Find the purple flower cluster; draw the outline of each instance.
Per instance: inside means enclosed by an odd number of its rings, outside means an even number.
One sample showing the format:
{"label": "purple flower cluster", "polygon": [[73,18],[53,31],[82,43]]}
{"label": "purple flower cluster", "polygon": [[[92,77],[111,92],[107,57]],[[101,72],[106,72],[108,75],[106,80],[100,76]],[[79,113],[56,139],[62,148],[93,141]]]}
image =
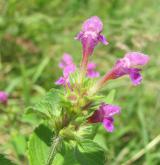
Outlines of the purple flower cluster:
{"label": "purple flower cluster", "polygon": [[7,104],[8,100],[8,94],[6,92],[2,91],[0,91],[0,103],[4,104],[5,106]]}
{"label": "purple flower cluster", "polygon": [[[109,72],[100,80],[98,84],[98,88],[99,88],[105,84],[108,80],[116,79],[120,77],[125,75],[129,75],[133,85],[138,85],[141,83],[142,79],[140,72],[142,69],[139,67],[145,65],[149,62],[149,58],[148,56],[141,53],[135,52],[128,52],[124,57],[124,58],[118,60],[110,72]],[[89,121],[93,123],[98,122],[102,122],[104,126],[108,132],[112,132],[114,128],[113,123],[113,117],[110,116],[113,116],[115,114],[120,112],[120,108],[116,106],[103,104],[100,107],[91,117]],[[109,110],[112,109],[112,111]],[[110,111],[111,113],[109,113]],[[110,114],[114,114],[112,115]]]}
{"label": "purple flower cluster", "polygon": [[89,64],[88,62],[87,69],[87,74],[86,72],[87,77],[91,78],[95,78],[100,76],[99,72],[98,72],[94,69],[96,69],[96,64],[94,62],[90,62]]}
{"label": "purple flower cluster", "polygon": [[[60,77],[60,78],[54,83],[58,85],[62,85],[66,86],[66,85],[70,86],[69,79],[70,74],[75,72],[76,70],[76,65],[74,63],[72,58],[69,54],[65,53],[62,58],[60,64],[59,62],[59,66],[63,71],[63,76]],[[96,69],[96,64],[92,62],[90,62],[89,64],[88,62],[86,76],[89,78],[94,78],[99,77],[99,72],[98,72],[94,69]]]}
{"label": "purple flower cluster", "polygon": [[[109,44],[108,43],[105,37],[101,33],[103,29],[103,24],[100,19],[96,16],[93,16],[85,21],[83,24],[81,31],[77,34],[76,39],[81,41],[83,50],[82,62],[81,63],[80,70],[78,70],[89,78],[94,78],[99,77],[99,72],[96,71],[96,64],[92,62],[87,62],[89,61],[89,57],[93,52],[96,45],[100,42],[101,42],[105,45]],[[142,82],[142,77],[140,73],[143,69],[141,67],[145,65],[149,62],[149,58],[147,55],[137,52],[129,52],[122,58],[118,60],[110,71],[106,73],[102,79],[97,82],[95,86],[93,86],[93,91],[91,92],[92,96],[99,89],[104,86],[105,83],[110,80],[116,79],[125,75],[129,75],[130,78],[133,84],[134,85],[138,85]],[[111,133],[114,129],[114,121],[113,117],[115,114],[119,114],[121,109],[119,106],[107,104],[105,103],[101,103],[98,109],[94,111],[94,113],[88,118],[88,122],[91,123],[102,123],[107,131]],[[59,66],[63,71],[63,76],[59,78],[56,82],[57,83],[55,84],[67,86],[66,85],[70,86],[69,79],[70,74],[71,74],[77,70],[76,66],[73,61],[72,57],[68,54],[64,54],[64,55],[59,65]]]}
{"label": "purple flower cluster", "polygon": [[56,82],[57,85],[65,85],[63,86],[69,85],[69,75],[74,72],[75,72],[76,68],[75,63],[74,65],[73,60],[72,58],[69,54],[65,53],[63,56],[63,57],[59,65],[59,66],[63,71],[63,76],[60,77]]}

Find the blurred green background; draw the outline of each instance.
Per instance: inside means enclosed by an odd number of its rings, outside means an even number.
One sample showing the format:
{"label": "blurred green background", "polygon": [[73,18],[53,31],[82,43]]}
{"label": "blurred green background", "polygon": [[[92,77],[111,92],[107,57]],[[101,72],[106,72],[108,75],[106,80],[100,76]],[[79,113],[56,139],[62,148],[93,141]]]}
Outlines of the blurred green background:
{"label": "blurred green background", "polygon": [[[30,105],[35,103],[41,97],[51,88],[55,87],[54,81],[62,74],[58,67],[58,63],[64,52],[71,54],[78,65],[81,59],[81,43],[74,40],[74,36],[79,32],[83,21],[89,17],[95,15],[99,16],[102,20],[104,24],[104,29],[103,33],[109,41],[109,45],[105,46],[101,44],[97,46],[91,59],[97,63],[99,72],[103,75],[115,63],[116,59],[121,58],[128,51],[139,51],[144,53],[150,55],[150,63],[145,68],[142,73],[144,78],[143,83],[137,87],[133,87],[128,77],[110,82],[105,88],[106,95],[112,89],[116,88],[116,96],[114,102],[122,107],[122,114],[116,117],[115,126],[116,124],[116,131],[110,134],[101,130],[97,137],[107,151],[107,164],[113,165],[126,164],[133,164],[156,165],[160,164],[160,129],[159,125],[160,121],[160,53],[160,0],[63,0],[0,0],[0,90],[4,90],[9,93],[9,105],[2,111],[0,111],[0,154],[4,153],[8,157],[19,164],[28,164],[26,148],[28,138],[37,123],[36,118],[24,116],[25,108]],[[0,158],[4,159],[2,154]]]}

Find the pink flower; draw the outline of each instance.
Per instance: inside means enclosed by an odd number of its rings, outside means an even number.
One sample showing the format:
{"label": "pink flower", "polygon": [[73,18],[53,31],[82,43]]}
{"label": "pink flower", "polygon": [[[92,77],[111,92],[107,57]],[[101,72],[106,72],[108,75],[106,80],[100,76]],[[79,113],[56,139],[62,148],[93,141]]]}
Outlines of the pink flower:
{"label": "pink flower", "polygon": [[143,66],[147,64],[149,60],[149,58],[148,56],[141,53],[135,52],[128,52],[122,59],[118,60],[113,68],[110,72],[105,75],[101,82],[102,84],[107,81],[111,79],[115,79],[125,75],[129,75],[131,80],[134,86],[135,85],[139,85],[141,83],[142,79],[142,77],[140,73],[141,69],[140,66]]}
{"label": "pink flower", "polygon": [[95,111],[93,115],[89,118],[89,122],[92,123],[96,123],[101,122],[105,128],[108,132],[112,132],[114,129],[114,121],[113,117],[115,114],[119,114],[121,109],[119,106],[113,105],[102,103],[98,110]]}
{"label": "pink flower", "polygon": [[61,77],[54,83],[57,85],[64,85],[70,80],[65,79],[65,77]]}
{"label": "pink flower", "polygon": [[[69,85],[69,78],[70,74],[75,72],[76,68],[76,65],[74,63],[72,58],[69,54],[65,53],[62,58],[59,64],[59,67],[62,68],[63,72],[63,76],[60,77],[55,83],[55,84],[60,85]],[[88,63],[87,67],[87,71],[86,76],[90,78],[94,78],[99,77],[99,72],[98,72],[94,69],[96,69],[96,64],[92,62]]]}
{"label": "pink flower", "polygon": [[99,72],[95,71],[96,67],[96,64],[92,62],[90,62],[89,64],[88,62],[87,69],[87,74],[86,75],[90,78],[95,78],[99,77]]}
{"label": "pink flower", "polygon": [[86,66],[88,61],[88,56],[92,54],[95,46],[99,43],[97,42],[101,42],[106,45],[108,44],[108,43],[106,39],[103,35],[99,34],[102,32],[103,28],[103,24],[98,16],[94,16],[88,19],[84,22],[81,31],[77,34],[78,35],[74,38],[81,41],[83,49],[83,56],[82,65]]}
{"label": "pink flower", "polygon": [[6,92],[2,91],[0,91],[0,103],[4,104],[5,106],[7,104],[8,100],[8,94]]}
{"label": "pink flower", "polygon": [[63,69],[63,76],[58,79],[55,83],[55,84],[60,85],[69,85],[69,75],[74,72],[75,72],[76,68],[76,66],[73,62],[73,60],[71,56],[69,54],[65,53],[62,58],[61,63],[60,61],[59,67]]}
{"label": "pink flower", "polygon": [[73,60],[71,56],[69,54],[65,53],[64,54],[59,64],[59,67],[63,69],[70,65],[73,65]]}

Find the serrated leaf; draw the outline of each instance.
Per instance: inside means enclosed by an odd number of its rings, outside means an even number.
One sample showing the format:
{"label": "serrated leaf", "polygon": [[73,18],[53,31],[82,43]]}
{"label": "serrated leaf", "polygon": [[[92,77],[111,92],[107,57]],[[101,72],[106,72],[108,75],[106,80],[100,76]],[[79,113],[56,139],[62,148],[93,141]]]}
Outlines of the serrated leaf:
{"label": "serrated leaf", "polygon": [[[37,128],[36,128],[34,132],[31,136],[28,145],[28,153],[30,165],[45,165],[47,161],[49,155],[51,144],[51,140],[52,140],[54,135],[52,131],[46,126],[42,124]],[[54,161],[53,159],[52,165],[63,165],[63,156],[58,153],[55,156]]]}
{"label": "serrated leaf", "polygon": [[36,103],[36,105],[32,106],[27,108],[26,113],[27,114],[33,114],[33,113],[37,115],[37,116],[41,118],[46,119],[50,118],[51,116],[48,110],[48,109],[52,108],[49,106],[51,105],[47,103],[49,102],[39,101],[41,102]]}
{"label": "serrated leaf", "polygon": [[77,145],[75,152],[76,157],[78,161],[80,164],[81,165],[104,165],[105,163],[105,158],[104,151],[98,144],[91,140],[84,140],[84,141]]}
{"label": "serrated leaf", "polygon": [[60,98],[60,92],[62,91],[58,90],[52,89],[54,90],[49,91],[41,100],[32,107],[30,107],[28,108],[26,113],[33,113],[33,112],[37,113],[40,117],[45,118],[51,118],[52,115],[57,116],[60,114],[60,104],[59,106]]}

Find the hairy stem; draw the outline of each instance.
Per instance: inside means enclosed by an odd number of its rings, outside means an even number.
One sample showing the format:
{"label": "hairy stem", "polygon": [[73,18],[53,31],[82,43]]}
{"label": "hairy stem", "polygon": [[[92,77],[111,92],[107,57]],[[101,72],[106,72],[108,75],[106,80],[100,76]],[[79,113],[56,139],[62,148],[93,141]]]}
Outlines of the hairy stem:
{"label": "hairy stem", "polygon": [[47,160],[46,165],[52,165],[52,163],[56,154],[56,151],[60,142],[60,137],[56,137],[55,139],[54,137],[50,150],[49,155]]}

